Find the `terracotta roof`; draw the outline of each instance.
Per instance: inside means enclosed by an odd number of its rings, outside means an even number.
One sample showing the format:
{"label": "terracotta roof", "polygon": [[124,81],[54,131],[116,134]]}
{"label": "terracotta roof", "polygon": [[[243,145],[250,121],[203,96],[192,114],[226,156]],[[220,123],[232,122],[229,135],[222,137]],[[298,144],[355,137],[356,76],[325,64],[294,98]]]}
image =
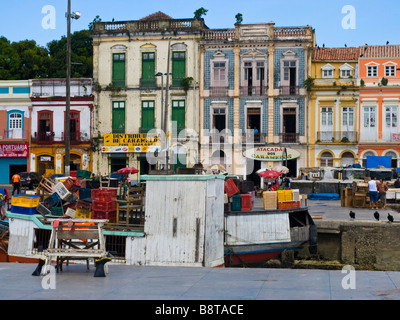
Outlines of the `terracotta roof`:
{"label": "terracotta roof", "polygon": [[400,58],[400,45],[389,45],[371,46],[365,45],[367,46],[361,46],[360,49],[360,57],[363,58]]}
{"label": "terracotta roof", "polygon": [[331,48],[318,48],[318,47],[314,49],[313,60],[358,60],[359,52],[359,48],[357,47],[353,47]]}
{"label": "terracotta roof", "polygon": [[173,18],[167,15],[160,11],[157,12],[152,14],[151,14],[139,20],[140,21],[146,21],[163,20],[173,20]]}

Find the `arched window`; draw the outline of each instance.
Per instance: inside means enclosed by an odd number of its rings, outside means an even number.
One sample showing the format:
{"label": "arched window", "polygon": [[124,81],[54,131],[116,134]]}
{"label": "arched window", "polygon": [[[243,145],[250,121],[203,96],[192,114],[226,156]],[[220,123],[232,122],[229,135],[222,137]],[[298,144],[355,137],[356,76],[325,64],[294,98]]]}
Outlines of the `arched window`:
{"label": "arched window", "polygon": [[341,161],[341,165],[344,166],[350,165],[354,164],[354,157],[352,153],[350,152],[345,152],[342,154]]}
{"label": "arched window", "polygon": [[397,165],[398,159],[396,158],[398,158],[396,153],[392,151],[389,151],[385,153],[385,156],[387,156],[391,157],[391,166],[392,168],[396,168],[398,167]]}
{"label": "arched window", "polygon": [[365,167],[366,167],[367,163],[366,164],[367,156],[375,156],[375,155],[372,151],[368,151],[364,153],[362,161],[362,166]]}
{"label": "arched window", "polygon": [[320,158],[320,166],[323,167],[332,167],[333,165],[333,155],[329,152],[323,152]]}

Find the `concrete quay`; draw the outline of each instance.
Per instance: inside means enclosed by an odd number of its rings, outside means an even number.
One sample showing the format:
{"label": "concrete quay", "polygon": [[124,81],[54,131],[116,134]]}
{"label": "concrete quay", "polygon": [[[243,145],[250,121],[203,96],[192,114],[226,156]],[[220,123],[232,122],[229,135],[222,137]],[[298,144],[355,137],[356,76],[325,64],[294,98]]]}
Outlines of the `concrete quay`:
{"label": "concrete quay", "polygon": [[106,277],[94,277],[94,265],[88,271],[83,264],[69,264],[61,273],[48,274],[55,276],[52,280],[43,276],[31,276],[37,265],[32,264],[0,263],[0,300],[130,300],[181,301],[198,301],[207,300],[209,304],[218,300],[226,301],[247,300],[385,300],[400,300],[400,272],[392,271],[359,271],[256,268],[217,268],[183,267],[109,265],[109,272]]}

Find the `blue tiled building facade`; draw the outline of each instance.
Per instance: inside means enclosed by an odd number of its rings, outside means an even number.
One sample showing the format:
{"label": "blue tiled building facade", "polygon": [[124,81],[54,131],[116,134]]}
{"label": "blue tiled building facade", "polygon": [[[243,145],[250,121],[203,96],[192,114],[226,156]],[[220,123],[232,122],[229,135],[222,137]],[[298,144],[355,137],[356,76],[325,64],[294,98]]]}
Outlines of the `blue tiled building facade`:
{"label": "blue tiled building facade", "polygon": [[[255,161],[253,166],[249,166],[249,159],[244,159],[243,153],[250,148],[259,147],[283,147],[295,149],[300,152],[300,157],[291,161],[288,165],[291,175],[298,175],[298,169],[307,162],[306,148],[307,124],[306,106],[307,92],[304,87],[304,80],[310,75],[311,52],[314,45],[314,32],[311,27],[276,28],[272,22],[263,24],[236,24],[234,29],[208,30],[201,44],[201,65],[200,106],[201,129],[206,130],[217,130],[229,129],[230,137],[225,138],[224,142],[230,141],[232,150],[217,153],[214,144],[223,142],[219,140],[202,140],[211,143],[200,146],[203,151],[208,148],[214,152],[203,152],[203,154],[211,155],[211,159],[202,158],[207,163],[224,165],[229,173],[240,175],[245,179],[252,180],[258,185],[263,184],[255,173],[256,170],[283,164],[270,161]],[[249,133],[253,134],[254,140],[246,140]]]}

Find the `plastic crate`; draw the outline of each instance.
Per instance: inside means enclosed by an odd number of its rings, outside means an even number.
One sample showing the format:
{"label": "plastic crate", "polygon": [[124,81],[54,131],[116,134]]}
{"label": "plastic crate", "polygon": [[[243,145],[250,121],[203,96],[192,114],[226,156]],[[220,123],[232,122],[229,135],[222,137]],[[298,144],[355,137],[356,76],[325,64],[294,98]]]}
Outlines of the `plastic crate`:
{"label": "plastic crate", "polygon": [[67,178],[63,183],[66,189],[70,191],[74,185],[74,180],[71,178]]}
{"label": "plastic crate", "polygon": [[91,196],[94,200],[95,199],[103,201],[111,201],[116,199],[117,197],[117,189],[92,189],[91,192]]}
{"label": "plastic crate", "polygon": [[75,218],[84,219],[91,219],[92,213],[93,212],[83,209],[77,208],[75,212]]}
{"label": "plastic crate", "polygon": [[233,195],[232,198],[232,206],[231,210],[234,211],[241,211],[241,195]]}
{"label": "plastic crate", "polygon": [[243,211],[247,211],[252,210],[252,201],[251,194],[241,194],[241,210]]}
{"label": "plastic crate", "polygon": [[98,210],[109,211],[113,211],[117,209],[117,201],[113,200],[109,201],[93,200],[92,205],[92,210],[96,211]]}
{"label": "plastic crate", "polygon": [[52,207],[50,211],[51,211],[51,215],[58,216],[63,216],[64,214],[64,212],[63,207]]}
{"label": "plastic crate", "polygon": [[239,193],[239,190],[234,182],[232,178],[230,178],[224,182],[224,189],[229,198],[238,193]]}
{"label": "plastic crate", "polygon": [[292,190],[279,190],[277,191],[278,201],[293,201],[292,192]]}
{"label": "plastic crate", "polygon": [[58,194],[57,193],[53,193],[53,194],[46,198],[42,203],[46,208],[51,209],[51,207],[59,205],[62,202]]}
{"label": "plastic crate", "polygon": [[77,175],[75,176],[79,179],[89,179],[91,176],[91,172],[86,170],[77,170]]}
{"label": "plastic crate", "polygon": [[264,191],[263,194],[263,207],[265,210],[270,209],[277,209],[277,191]]}
{"label": "plastic crate", "polygon": [[50,215],[51,213],[50,209],[49,209],[46,207],[41,203],[40,202],[36,208],[36,212],[43,215],[43,216]]}
{"label": "plastic crate", "polygon": [[62,182],[58,182],[53,188],[55,192],[59,195],[61,199],[64,199],[70,195],[70,193],[68,189],[66,188]]}
{"label": "plastic crate", "polygon": [[11,201],[11,205],[15,206],[26,207],[37,207],[38,203],[39,205],[40,197],[38,196],[28,195],[24,195],[20,194],[18,195],[12,196]]}
{"label": "plastic crate", "polygon": [[82,209],[87,211],[91,211],[92,209],[92,203],[82,200],[78,200],[78,202],[76,204],[76,209]]}
{"label": "plastic crate", "polygon": [[92,190],[88,188],[78,188],[77,191],[78,191],[79,199],[84,199],[91,198],[92,192]]}
{"label": "plastic crate", "polygon": [[92,219],[106,219],[110,221],[112,221],[116,220],[117,215],[117,211],[111,211],[107,212],[94,210],[93,212],[92,210]]}
{"label": "plastic crate", "polygon": [[11,212],[13,213],[29,215],[33,215],[36,214],[36,207],[27,207],[13,206],[12,204],[11,208]]}
{"label": "plastic crate", "polygon": [[301,207],[301,202],[299,201],[278,201],[278,209],[296,209]]}

